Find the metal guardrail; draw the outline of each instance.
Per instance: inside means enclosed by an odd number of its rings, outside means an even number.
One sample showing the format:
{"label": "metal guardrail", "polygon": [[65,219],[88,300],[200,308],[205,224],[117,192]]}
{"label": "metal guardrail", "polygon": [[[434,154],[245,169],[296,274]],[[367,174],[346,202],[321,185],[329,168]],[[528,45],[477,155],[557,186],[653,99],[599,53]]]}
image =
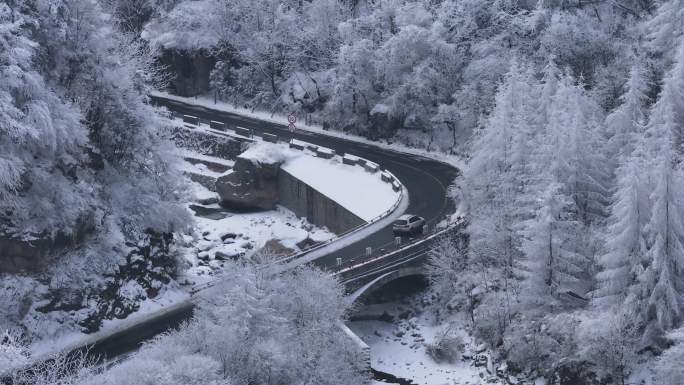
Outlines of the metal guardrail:
{"label": "metal guardrail", "polygon": [[[439,228],[436,226],[432,227],[433,231],[422,234],[420,238],[410,240],[410,242],[403,244],[390,243],[392,244],[385,244],[393,246],[393,250],[380,249],[380,252],[368,255],[366,254],[349,259],[332,271],[332,275],[340,275],[354,270],[360,267],[387,259],[403,253],[405,257],[414,253],[416,248],[423,245],[427,246],[429,242],[433,241],[441,236],[458,229],[466,222],[460,218],[453,222],[447,221],[445,227]],[[418,251],[419,255],[423,253],[429,248],[427,247]]]}

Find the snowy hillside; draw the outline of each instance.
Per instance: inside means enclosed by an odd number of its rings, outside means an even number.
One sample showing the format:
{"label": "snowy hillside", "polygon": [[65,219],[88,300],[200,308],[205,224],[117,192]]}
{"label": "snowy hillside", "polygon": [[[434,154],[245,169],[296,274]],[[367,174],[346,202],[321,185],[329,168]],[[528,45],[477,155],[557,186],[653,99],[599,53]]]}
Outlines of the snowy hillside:
{"label": "snowy hillside", "polygon": [[[0,4],[0,382],[10,375],[13,384],[209,384],[220,385],[290,384],[345,385],[387,381],[438,385],[495,383],[621,385],[684,385],[684,148],[684,4],[683,0],[4,0]],[[417,226],[402,235],[392,215],[335,245],[335,233],[302,219],[315,209],[308,200],[305,210],[278,206],[274,185],[281,169],[331,201],[324,226],[353,228],[401,205]],[[102,369],[86,355],[60,355],[27,371],[22,369],[44,353],[118,330],[102,351],[121,360]],[[277,270],[263,266],[325,241],[331,244]],[[317,142],[318,152],[288,149],[289,140]],[[364,303],[350,304],[347,296],[362,287]],[[253,143],[252,133],[282,141],[278,144]],[[256,177],[257,162],[279,163]],[[349,323],[362,339],[349,338],[340,323]],[[422,281],[425,292],[412,293],[411,278]],[[153,318],[181,303],[186,311]],[[379,306],[386,313],[359,320]],[[384,294],[398,297],[379,305]]]}

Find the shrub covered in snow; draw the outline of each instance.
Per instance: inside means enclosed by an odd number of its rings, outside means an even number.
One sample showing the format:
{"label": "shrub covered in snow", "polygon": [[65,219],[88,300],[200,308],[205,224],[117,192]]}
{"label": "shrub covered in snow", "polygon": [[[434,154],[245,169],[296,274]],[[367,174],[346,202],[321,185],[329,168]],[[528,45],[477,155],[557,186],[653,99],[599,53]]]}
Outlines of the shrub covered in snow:
{"label": "shrub covered in snow", "polygon": [[29,362],[29,356],[25,347],[21,342],[20,337],[15,333],[8,331],[4,331],[0,336],[0,378],[10,373],[11,371],[24,366]]}
{"label": "shrub covered in snow", "polygon": [[451,328],[447,327],[442,333],[437,334],[432,342],[426,344],[426,351],[436,362],[443,362],[454,363],[460,359],[465,347],[462,336],[454,332]]}

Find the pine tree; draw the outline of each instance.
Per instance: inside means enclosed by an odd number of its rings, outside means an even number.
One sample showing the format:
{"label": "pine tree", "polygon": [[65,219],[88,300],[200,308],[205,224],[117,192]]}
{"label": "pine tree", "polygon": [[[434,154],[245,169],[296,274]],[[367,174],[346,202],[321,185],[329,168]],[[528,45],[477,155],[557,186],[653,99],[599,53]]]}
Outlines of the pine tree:
{"label": "pine tree", "polygon": [[566,75],[561,80],[558,90],[554,96],[546,132],[547,138],[556,148],[548,148],[552,152],[546,155],[555,157],[553,164],[557,167],[553,170],[557,181],[564,184],[564,191],[575,201],[578,218],[584,225],[590,225],[603,217],[606,203],[606,198],[609,194],[607,187],[609,177],[600,134],[600,125],[601,113],[597,105],[588,97],[579,84],[573,84],[573,79]]}
{"label": "pine tree", "polygon": [[682,135],[684,128],[684,98],[682,94],[684,87],[684,44],[680,44],[673,66],[665,78],[663,91],[659,99],[654,105],[650,114],[651,118],[647,128],[643,147],[651,160],[646,167],[646,171],[651,180],[651,214],[646,229],[649,238],[649,265],[642,277],[642,295],[646,302],[642,308],[642,319],[645,325],[644,343],[653,343],[663,332],[675,327],[682,318],[682,301],[681,297],[684,292],[684,248],[682,244],[684,233],[682,203],[679,197],[683,184],[681,165],[682,157]]}
{"label": "pine tree", "polygon": [[559,294],[565,292],[579,281],[578,277],[582,272],[582,266],[585,262],[585,258],[577,252],[577,244],[580,234],[580,224],[569,214],[573,205],[572,200],[563,193],[563,186],[559,183],[553,181],[553,176],[549,175],[546,186],[540,198],[537,215],[526,224],[527,232],[523,247],[526,259],[526,282],[523,295],[524,302],[533,308],[556,308],[561,304],[558,298]]}
{"label": "pine tree", "polygon": [[599,262],[603,270],[597,274],[599,286],[596,292],[594,302],[600,308],[618,305],[626,304],[628,314],[637,315],[639,310],[639,280],[643,273],[647,250],[644,229],[650,210],[648,193],[645,189],[645,182],[642,178],[643,166],[643,158],[636,154],[623,158],[624,164],[617,169],[618,174],[616,191],[612,205],[606,233],[605,253],[599,257]]}
{"label": "pine tree", "polygon": [[647,92],[649,88],[645,73],[640,63],[632,67],[628,80],[625,86],[626,91],[621,97],[621,105],[606,118],[606,127],[608,132],[611,136],[608,151],[608,155],[617,165],[619,156],[630,156],[634,148],[634,136],[643,132],[646,121],[646,107],[648,100]]}
{"label": "pine tree", "polygon": [[631,70],[621,105],[606,118],[606,126],[611,136],[607,153],[618,166],[615,171],[616,184],[605,234],[604,253],[598,258],[602,270],[597,273],[598,286],[595,295],[594,302],[599,309],[612,308],[612,306],[624,306],[627,313],[633,316],[637,315],[643,300],[639,289],[640,279],[646,265],[647,241],[644,227],[650,215],[650,204],[647,189],[648,178],[642,176],[645,165],[646,156],[642,147],[646,116],[647,84],[642,68],[637,64]]}
{"label": "pine tree", "polygon": [[546,65],[543,70],[542,85],[543,83],[539,99],[539,105],[537,114],[538,118],[538,122],[541,126],[547,124],[549,120],[549,115],[551,108],[551,104],[559,86],[559,82],[560,72],[554,61],[555,60],[552,55],[548,60]]}
{"label": "pine tree", "polygon": [[684,4],[679,0],[668,0],[661,3],[657,9],[653,17],[645,23],[649,47],[653,51],[665,55],[666,58],[671,59],[672,48],[676,47],[681,38],[684,34],[684,26],[681,21],[684,20]]}
{"label": "pine tree", "polygon": [[524,208],[515,206],[525,185],[528,159],[527,144],[531,136],[529,119],[521,113],[531,109],[530,104],[534,99],[534,88],[528,85],[533,82],[527,69],[514,61],[496,97],[496,105],[488,120],[487,124],[473,145],[473,156],[464,175],[465,193],[470,206],[472,217],[470,225],[471,245],[474,255],[488,264],[507,271],[506,275],[510,277],[519,256],[519,242],[516,232],[520,218],[524,213]]}
{"label": "pine tree", "polygon": [[[601,223],[604,215],[608,179],[599,132],[601,115],[597,106],[569,76],[565,75],[558,81],[555,93],[551,96],[550,85],[555,77],[548,75],[540,103],[545,109],[546,123],[540,126],[541,131],[535,138],[532,160],[535,166],[534,177],[524,193],[530,197],[537,197],[536,215],[526,221],[520,232],[524,236],[523,247],[527,274],[525,296],[537,306],[559,306],[558,294],[569,291],[582,295],[589,289],[592,265],[592,245],[596,240],[591,231],[592,226]],[[552,65],[546,74],[554,72]]]}
{"label": "pine tree", "polygon": [[657,183],[651,197],[653,204],[652,215],[647,227],[653,242],[649,250],[649,255],[651,264],[645,274],[646,286],[649,296],[643,310],[646,324],[645,337],[650,338],[674,327],[681,321],[682,305],[682,291],[684,284],[682,269],[684,262],[684,248],[682,241],[684,234],[684,228],[682,220],[682,208],[677,193],[683,189],[681,171],[673,169],[672,158],[665,153],[655,165],[657,169],[656,173]]}

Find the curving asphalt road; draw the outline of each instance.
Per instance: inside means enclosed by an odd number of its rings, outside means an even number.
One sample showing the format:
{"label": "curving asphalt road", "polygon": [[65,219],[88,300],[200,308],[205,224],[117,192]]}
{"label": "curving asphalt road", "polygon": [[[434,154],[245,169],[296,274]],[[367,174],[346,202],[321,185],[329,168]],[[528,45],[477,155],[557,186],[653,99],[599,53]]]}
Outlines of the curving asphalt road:
{"label": "curving asphalt road", "polygon": [[[420,156],[411,155],[345,139],[307,131],[299,130],[294,133],[289,132],[286,125],[267,122],[222,111],[209,109],[159,97],[151,97],[155,103],[177,113],[196,116],[204,120],[212,120],[224,122],[229,126],[238,126],[250,129],[257,133],[270,133],[288,141],[293,138],[334,149],[339,153],[348,153],[371,160],[392,173],[405,185],[409,195],[409,206],[405,212],[424,217],[429,224],[433,225],[441,220],[454,209],[452,200],[447,197],[447,189],[458,175],[459,170],[445,163]],[[370,246],[375,250],[392,247],[394,239],[390,224],[384,228],[356,242],[316,260],[314,264],[323,268],[332,268],[338,257],[345,261],[363,256],[366,248]],[[359,199],[363,199],[362,186],[356,186],[359,191]]]}
{"label": "curving asphalt road", "polygon": [[[222,121],[230,125],[248,128],[258,133],[271,133],[288,140],[294,138],[365,158],[379,164],[381,168],[389,170],[405,185],[409,195],[409,206],[405,212],[423,216],[431,226],[441,220],[449,213],[453,211],[453,203],[447,196],[447,188],[459,174],[459,170],[447,164],[424,157],[402,153],[340,138],[304,131],[298,131],[293,134],[287,130],[287,126],[263,121],[234,114],[190,105],[152,96],[153,102],[178,113],[192,115],[208,120]],[[157,317],[115,334],[96,343],[88,348],[88,353],[102,359],[113,359],[135,350],[144,342],[165,331],[177,327],[192,316],[193,306],[190,302]],[[393,245],[394,239],[390,225],[356,242],[318,259],[313,264],[323,268],[333,268],[338,257],[346,261],[363,256],[366,247],[371,246],[375,251]],[[362,186],[356,186],[359,190],[359,199],[363,199]],[[84,350],[78,349],[71,354]]]}

